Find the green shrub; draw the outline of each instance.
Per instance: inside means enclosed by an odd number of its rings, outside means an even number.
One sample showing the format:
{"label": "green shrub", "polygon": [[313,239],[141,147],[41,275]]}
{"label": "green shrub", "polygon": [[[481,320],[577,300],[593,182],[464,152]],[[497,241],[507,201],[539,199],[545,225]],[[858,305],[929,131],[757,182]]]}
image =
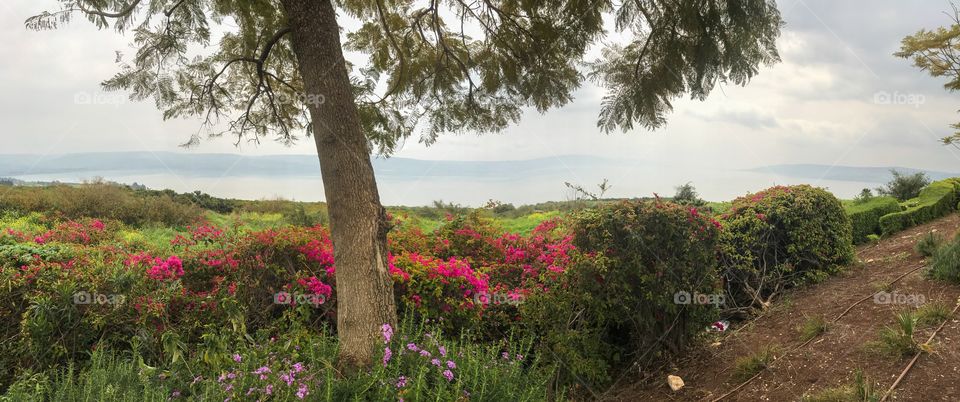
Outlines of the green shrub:
{"label": "green shrub", "polygon": [[947,281],[955,283],[960,283],[960,240],[955,240],[941,247],[932,255],[930,269],[926,272],[927,276],[933,279]]}
{"label": "green shrub", "polygon": [[827,191],[807,185],[786,187],[780,186],[734,200],[730,213],[720,216],[724,227],[720,237],[720,263],[727,290],[726,302],[728,307],[747,307],[761,305],[782,289],[810,281],[820,280],[851,261],[853,257],[850,219],[845,213],[839,200]]}
{"label": "green shrub", "polygon": [[854,243],[863,243],[867,241],[870,234],[876,234],[880,233],[880,218],[888,214],[901,211],[900,205],[894,197],[874,197],[861,202],[856,202],[846,207],[845,210],[851,221],[853,239]]}
{"label": "green shrub", "polygon": [[878,188],[878,193],[891,196],[903,201],[917,197],[921,190],[931,183],[925,173],[920,172],[910,175],[906,175],[894,170],[890,170],[893,177],[891,181],[887,183],[885,187]]}
{"label": "green shrub", "polygon": [[905,311],[895,315],[896,321],[896,325],[883,327],[879,334],[879,340],[868,343],[867,347],[879,353],[892,357],[899,358],[908,356],[920,350],[920,346],[913,338],[918,322],[918,318],[913,312]]}
{"label": "green shrub", "polygon": [[692,296],[714,294],[719,290],[715,258],[718,224],[694,209],[671,203],[625,201],[579,212],[574,218],[574,242],[579,251],[574,263],[550,290],[532,295],[521,306],[522,318],[541,339],[542,357],[552,359],[559,367],[561,384],[579,379],[599,388],[608,384],[612,376],[635,364],[642,367],[669,354],[677,353],[715,317],[716,306],[705,304],[682,304],[690,298],[676,298],[679,292],[687,292]]}
{"label": "green shrub", "polygon": [[937,219],[955,210],[960,192],[960,180],[955,178],[935,182],[924,188],[917,198],[905,201],[907,208],[900,212],[891,213],[880,218],[880,226],[883,235],[889,235],[917,225]]}
{"label": "green shrub", "polygon": [[60,185],[45,187],[12,187],[4,190],[4,196],[0,198],[0,210],[15,211],[21,213],[40,212],[56,217],[75,219],[86,217],[117,220],[130,225],[141,225],[149,223],[160,223],[172,226],[181,226],[189,224],[202,217],[203,211],[196,204],[184,199],[178,201],[168,194],[163,192],[137,193],[119,185],[103,183],[94,183],[76,186]]}
{"label": "green shrub", "polygon": [[924,257],[931,257],[944,242],[943,236],[935,232],[928,232],[919,240],[917,242],[915,246],[917,253]]}

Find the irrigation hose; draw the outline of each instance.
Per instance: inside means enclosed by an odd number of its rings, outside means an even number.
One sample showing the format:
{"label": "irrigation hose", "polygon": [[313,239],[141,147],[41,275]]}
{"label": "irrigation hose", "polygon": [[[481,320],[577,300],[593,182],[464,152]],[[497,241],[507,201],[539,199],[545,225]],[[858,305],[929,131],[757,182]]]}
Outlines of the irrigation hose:
{"label": "irrigation hose", "polygon": [[[897,386],[905,377],[909,371],[924,352],[920,349],[914,356],[895,381],[882,397],[879,402],[885,402],[889,397]],[[960,300],[950,314],[930,336],[925,344],[929,345],[940,331],[957,311],[960,307]]]}
{"label": "irrigation hose", "polygon": [[[724,394],[710,401],[717,402],[732,395],[760,376],[764,372],[776,362],[791,353],[804,347],[819,337],[818,335],[798,345],[783,353],[779,358],[775,358],[761,370],[756,374]],[[851,311],[856,306],[867,300],[872,298],[883,290],[879,290],[857,301],[848,307],[839,315],[830,322],[834,324]],[[922,265],[897,277],[897,278],[885,285],[885,288],[889,287],[903,279],[905,277],[925,267],[926,266]]]}

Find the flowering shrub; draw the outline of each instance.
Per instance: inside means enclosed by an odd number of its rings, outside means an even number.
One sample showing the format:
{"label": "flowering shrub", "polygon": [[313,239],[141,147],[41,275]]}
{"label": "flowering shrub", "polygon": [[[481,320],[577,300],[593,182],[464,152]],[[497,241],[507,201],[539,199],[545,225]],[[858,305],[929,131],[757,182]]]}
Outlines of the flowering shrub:
{"label": "flowering shrub", "polygon": [[728,213],[720,217],[724,227],[720,240],[720,252],[723,275],[728,290],[727,307],[747,308],[765,304],[782,289],[812,280],[818,280],[836,271],[853,258],[851,223],[840,202],[827,191],[806,185],[785,187],[780,186],[736,199]]}
{"label": "flowering shrub", "polygon": [[575,252],[572,266],[552,288],[536,292],[522,307],[523,319],[533,332],[541,336],[542,355],[560,363],[561,381],[572,382],[578,378],[599,386],[608,384],[612,376],[635,363],[642,366],[668,353],[676,353],[715,316],[716,307],[711,305],[678,303],[674,296],[680,292],[691,294],[711,294],[720,291],[716,268],[715,248],[720,225],[694,208],[659,202],[623,202],[577,213],[573,224]]}

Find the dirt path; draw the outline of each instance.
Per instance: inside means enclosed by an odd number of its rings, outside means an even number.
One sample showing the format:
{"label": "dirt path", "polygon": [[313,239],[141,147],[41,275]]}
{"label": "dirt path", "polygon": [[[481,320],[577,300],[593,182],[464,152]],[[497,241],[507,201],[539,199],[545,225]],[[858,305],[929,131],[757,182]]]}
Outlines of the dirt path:
{"label": "dirt path", "polygon": [[[610,399],[627,401],[712,400],[740,384],[731,378],[734,362],[738,357],[747,356],[767,345],[779,345],[786,351],[802,343],[796,327],[808,317],[820,316],[829,322],[855,302],[881,289],[880,284],[888,283],[906,272],[925,265],[925,260],[914,251],[914,244],[922,235],[934,230],[950,237],[960,228],[960,215],[954,214],[939,220],[907,230],[878,244],[858,247],[857,254],[862,263],[822,283],[792,291],[779,300],[767,313],[739,330],[733,329],[720,339],[720,345],[705,346],[691,352],[671,373],[683,378],[687,386],[677,393],[666,386],[665,375],[618,390]],[[861,369],[877,390],[886,391],[910,360],[875,355],[863,345],[876,339],[881,328],[894,324],[894,313],[912,306],[876,303],[872,298],[858,305],[810,344],[779,359],[764,373],[724,401],[795,401],[808,394],[827,388],[852,383],[854,370]],[[960,313],[949,320],[934,342],[934,353],[922,355],[890,400],[909,401],[960,401]],[[960,287],[924,279],[920,270],[908,275],[886,291],[904,295],[922,295],[928,302],[941,301],[952,308],[960,295]],[[922,327],[915,338],[924,342],[934,328]]]}

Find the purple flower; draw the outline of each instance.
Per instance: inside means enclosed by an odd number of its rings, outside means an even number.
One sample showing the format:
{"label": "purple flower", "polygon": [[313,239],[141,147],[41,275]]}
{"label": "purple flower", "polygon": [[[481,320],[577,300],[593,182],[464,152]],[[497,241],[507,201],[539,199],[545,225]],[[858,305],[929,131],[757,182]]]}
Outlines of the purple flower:
{"label": "purple flower", "polygon": [[407,378],[404,376],[400,376],[397,381],[396,386],[398,388],[402,388],[406,387],[407,383]]}
{"label": "purple flower", "polygon": [[309,390],[306,384],[300,384],[300,385],[296,394],[296,396],[300,399],[304,399],[305,396],[309,394]]}
{"label": "purple flower", "polygon": [[510,357],[509,353],[505,352],[502,353],[502,358],[505,359],[509,359]]}
{"label": "purple flower", "polygon": [[431,360],[431,364],[436,365],[434,366],[440,367],[441,365],[440,359],[434,358]]}
{"label": "purple flower", "polygon": [[445,370],[442,374],[448,381],[452,381],[454,377],[454,376],[453,372],[449,370]]}
{"label": "purple flower", "polygon": [[421,356],[426,357],[430,357],[431,355],[431,353],[429,351],[425,350],[421,350],[420,353]]}
{"label": "purple flower", "polygon": [[389,325],[391,324],[383,324],[381,328],[381,331],[386,343],[389,343],[393,335],[393,328]]}
{"label": "purple flower", "polygon": [[446,348],[443,346],[439,346],[439,352],[441,356],[446,357],[447,353]]}
{"label": "purple flower", "polygon": [[268,384],[264,389],[264,393],[267,395],[272,395],[273,390],[273,386],[272,384]]}
{"label": "purple flower", "polygon": [[446,364],[449,369],[455,369],[456,367],[456,365],[454,361],[447,361]]}
{"label": "purple flower", "polygon": [[285,373],[280,376],[280,379],[285,382],[286,382],[288,386],[291,386],[294,381],[294,377],[289,373]]}
{"label": "purple flower", "polygon": [[392,356],[392,352],[390,348],[389,347],[385,347],[384,351],[383,364],[384,366],[388,366],[387,365],[390,360]]}
{"label": "purple flower", "polygon": [[231,372],[227,374],[227,378],[232,380],[236,378],[236,374],[232,372]]}
{"label": "purple flower", "polygon": [[248,396],[252,394],[256,389],[257,388],[252,387],[250,388],[249,388],[246,394],[246,396]]}
{"label": "purple flower", "polygon": [[252,373],[257,374],[258,374],[260,380],[265,380],[269,377],[268,376],[267,374],[271,373],[271,369],[266,366],[264,366],[259,368]]}
{"label": "purple flower", "polygon": [[242,361],[242,356],[238,354],[234,354],[233,356],[233,360],[238,363]]}
{"label": "purple flower", "polygon": [[302,363],[298,362],[293,365],[293,369],[295,373],[299,373],[303,371],[304,371],[304,367]]}
{"label": "purple flower", "polygon": [[174,390],[171,395],[171,398],[177,398],[181,396],[181,392],[178,390]]}
{"label": "purple flower", "polygon": [[410,343],[407,345],[407,349],[415,352],[420,350],[418,346],[414,343]]}
{"label": "purple flower", "polygon": [[522,360],[524,359],[524,356],[520,354],[517,354],[516,357],[517,361]]}

